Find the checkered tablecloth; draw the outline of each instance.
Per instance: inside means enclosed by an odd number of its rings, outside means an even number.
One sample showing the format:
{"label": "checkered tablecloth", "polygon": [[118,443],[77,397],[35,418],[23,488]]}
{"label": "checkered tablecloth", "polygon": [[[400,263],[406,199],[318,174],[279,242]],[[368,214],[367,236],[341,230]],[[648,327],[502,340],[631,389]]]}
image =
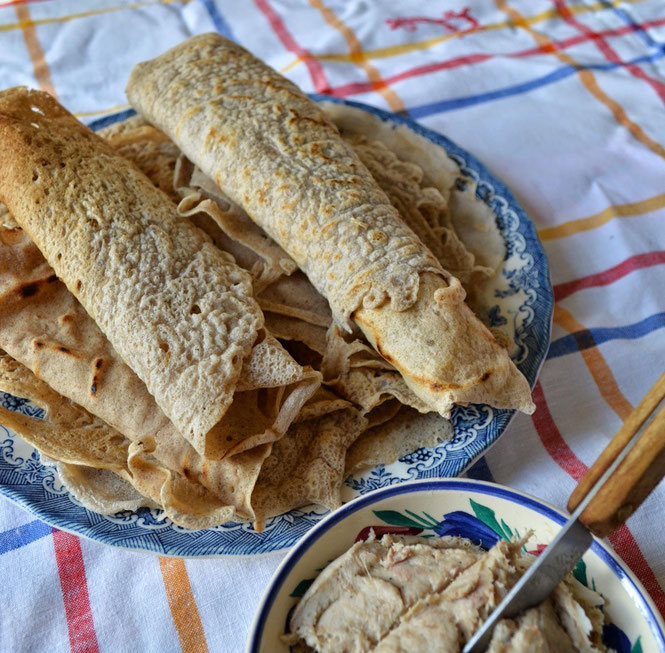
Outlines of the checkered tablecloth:
{"label": "checkered tablecloth", "polygon": [[[556,301],[551,349],[533,395],[538,409],[532,417],[518,416],[497,445],[468,474],[524,490],[562,507],[580,477],[665,367],[665,11],[661,0],[587,1],[508,0],[455,2],[451,0],[212,0],[64,1],[0,2],[0,86],[28,85],[49,91],[85,122],[127,107],[124,88],[131,67],[194,34],[215,30],[241,43],[309,92],[327,93],[406,113],[464,146],[504,180],[535,222],[550,260]],[[283,554],[186,561],[118,550],[53,529],[5,500],[0,500],[0,651],[225,651],[241,651],[260,595]],[[661,486],[610,540],[665,614],[665,487]]]}

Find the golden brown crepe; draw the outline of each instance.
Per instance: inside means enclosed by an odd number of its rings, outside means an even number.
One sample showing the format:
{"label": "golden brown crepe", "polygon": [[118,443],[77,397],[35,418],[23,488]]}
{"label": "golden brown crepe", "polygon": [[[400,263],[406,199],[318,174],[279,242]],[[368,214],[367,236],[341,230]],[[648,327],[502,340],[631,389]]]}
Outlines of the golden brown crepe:
{"label": "golden brown crepe", "polygon": [[[155,143],[163,143],[163,138],[155,135],[144,138],[146,123],[137,116],[102,130],[101,134],[132,159],[139,152],[138,166],[149,166],[146,171],[155,183],[175,176],[173,183],[184,198],[179,208],[182,213],[201,224],[219,246],[232,252],[253,275],[255,287],[260,286],[258,300],[265,312],[266,324],[274,335],[284,341],[299,362],[313,364],[323,372],[327,384],[356,405],[356,409],[367,416],[367,431],[356,440],[346,454],[346,475],[380,464],[387,464],[423,446],[432,446],[453,436],[450,423],[435,414],[423,415],[400,405],[393,397],[422,411],[429,410],[407,387],[399,374],[358,336],[347,336],[332,324],[327,337],[325,325],[330,325],[330,310],[326,301],[299,271],[288,277],[278,262],[288,257],[274,243],[214,186],[211,181],[181,155],[177,147],[170,148],[170,161],[160,156],[162,169],[158,171],[148,155]],[[301,458],[298,463],[300,471],[295,478],[304,479],[298,489],[296,481],[288,491],[262,494],[257,485],[255,497],[270,496],[291,501],[292,507],[303,504],[308,494],[313,502],[317,497],[308,489],[312,485],[307,479],[307,466]],[[314,418],[314,406],[323,406],[326,413],[350,405],[339,399],[333,409],[329,403],[331,394],[321,390],[301,411],[296,421]],[[438,190],[422,186],[422,182],[409,185],[413,204],[419,206],[430,197],[442,197]],[[276,468],[291,469],[281,453],[296,451],[297,445],[285,443],[270,455]],[[223,230],[227,225],[226,212],[236,216],[244,227],[231,238]],[[318,424],[310,421],[312,431],[309,435],[297,429],[287,435],[303,441],[315,438]],[[410,131],[404,143],[396,144],[401,158],[412,147]],[[443,221],[445,209],[439,200],[436,215],[431,214],[429,219]],[[388,190],[393,181],[389,173],[378,177]],[[417,212],[411,211],[401,214],[409,225]],[[414,163],[410,163],[414,177],[425,178]],[[346,119],[346,132],[353,139],[354,132]],[[373,145],[381,152],[386,147],[377,140]],[[394,165],[399,166],[401,159],[393,154]],[[318,467],[330,475],[331,467]],[[451,185],[460,173],[451,174]],[[362,128],[369,134],[372,130],[363,124]],[[332,500],[319,502],[331,506]],[[266,278],[275,279],[265,286]],[[262,473],[264,482],[270,477]],[[274,488],[280,484],[272,480]],[[331,487],[337,487],[340,478]]]}
{"label": "golden brown crepe", "polygon": [[[262,341],[253,348],[243,368],[243,375],[227,418],[213,430],[208,444],[217,457],[201,457],[181,435],[156,404],[146,387],[122,360],[94,322],[54,273],[23,230],[0,230],[0,346],[57,390],[116,428],[146,452],[152,454],[168,468],[202,484],[244,515],[251,516],[250,496],[261,466],[271,451],[267,444],[283,435],[307,399],[319,385],[319,374],[297,365],[272,336],[264,333]],[[239,412],[245,415],[240,429],[232,420]],[[241,392],[243,386],[253,389]]]}
{"label": "golden brown crepe", "polygon": [[346,453],[348,448],[367,427],[367,420],[356,408],[349,407],[293,424],[286,436],[274,444],[271,456],[265,461],[255,487],[252,499],[256,530],[262,530],[268,518],[288,511],[294,508],[314,504],[321,505],[333,510],[341,506],[341,487],[344,477]]}
{"label": "golden brown crepe", "polygon": [[[347,474],[391,461],[420,447],[431,446],[453,435],[450,423],[435,413],[413,392],[393,365],[371,348],[357,327],[350,334],[334,322],[330,305],[298,267],[290,256],[201,170],[191,163],[166,135],[137,116],[100,131],[116,152],[133,162],[153,184],[179,205],[178,214],[207,234],[216,247],[229,254],[251,275],[254,297],[265,314],[266,329],[260,327],[223,418],[205,436],[205,450],[196,452],[155,404],[146,387],[123,361],[89,315],[59,280],[27,236],[0,203],[0,220],[8,227],[0,231],[0,343],[67,397],[79,402],[123,433],[106,428],[123,438],[124,461],[119,469],[108,469],[100,457],[72,461],[70,456],[53,456],[64,483],[86,507],[102,512],[162,505],[180,526],[202,529],[233,518],[251,518],[259,531],[270,517],[313,502],[333,509],[340,505],[342,480]],[[330,104],[323,106],[400,215],[448,271],[453,270],[473,294],[502,258],[486,249],[487,238],[472,254],[456,234],[468,226],[454,224],[457,213],[478,220],[476,208],[453,187],[460,170],[438,149],[405,128],[385,131],[383,122],[354,109]],[[323,372],[328,389],[318,388],[317,373],[301,369],[275,340],[275,335],[301,365],[311,365]],[[488,232],[485,215],[473,228]]]}
{"label": "golden brown crepe", "polygon": [[150,454],[135,447],[120,433],[81,407],[58,394],[26,368],[5,353],[0,358],[0,390],[29,399],[46,411],[44,419],[27,416],[0,406],[0,423],[11,429],[49,458],[57,461],[58,470],[67,487],[86,507],[104,514],[124,509],[135,509],[140,506],[160,507],[174,523],[189,528],[200,529],[220,524],[232,519],[235,513],[235,507],[226,503],[206,489],[165,467]]}
{"label": "golden brown crepe", "polygon": [[407,227],[371,175],[320,108],[291,83],[242,48],[214,33],[192,38],[155,59],[135,66],[127,90],[131,103],[150,122],[167,133],[184,153],[289,254],[328,301],[336,321],[348,327],[351,318],[359,325],[375,349],[398,369],[411,389],[434,410],[447,417],[454,403],[481,402],[533,412],[528,385],[506,353],[464,303],[464,292],[459,280],[443,269],[434,256]]}
{"label": "golden brown crepe", "polygon": [[17,88],[0,92],[0,198],[35,243],[58,276],[86,309],[119,353],[146,385],[162,410],[200,453],[205,450],[207,433],[222,420],[232,400],[244,361],[248,356],[264,321],[261,311],[253,297],[250,277],[189,222],[178,218],[174,204],[132,164],[86,128],[46,93]]}

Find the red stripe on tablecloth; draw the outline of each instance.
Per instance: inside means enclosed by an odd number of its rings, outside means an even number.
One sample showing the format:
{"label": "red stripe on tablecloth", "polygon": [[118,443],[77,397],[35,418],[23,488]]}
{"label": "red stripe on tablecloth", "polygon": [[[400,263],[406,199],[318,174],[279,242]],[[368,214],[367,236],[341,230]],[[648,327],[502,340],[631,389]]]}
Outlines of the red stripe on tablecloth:
{"label": "red stripe on tablecloth", "polygon": [[[621,59],[616,52],[599,33],[594,31],[583,23],[577,20],[563,0],[554,0],[554,4],[565,22],[577,29],[593,41],[599,50],[608,61],[612,63],[621,63]],[[637,65],[626,65],[627,70],[635,77],[647,82],[656,92],[665,104],[665,84],[658,80],[649,76]]]}
{"label": "red stripe on tablecloth", "polygon": [[[480,53],[466,55],[439,62],[422,65],[385,78],[385,84],[391,84],[411,78],[443,70],[456,68],[461,66],[482,63],[500,56],[504,58],[520,58],[542,54],[550,54],[555,51],[560,51],[593,39],[592,35],[582,34],[562,41],[555,41],[550,45],[541,45],[516,52],[501,55]],[[639,25],[628,25],[617,28],[594,32],[599,37],[608,37],[621,36],[644,29],[665,24],[665,18],[647,21]],[[337,86],[330,90],[335,96],[345,97],[353,94],[369,92],[373,90],[372,84],[368,82],[358,82]]]}
{"label": "red stripe on tablecloth", "polygon": [[[383,80],[387,84],[392,84],[413,77],[422,75],[441,70],[455,68],[464,65],[469,65],[482,62],[494,58],[494,55],[488,54],[474,54],[459,57],[442,62],[438,62],[424,65],[387,77]],[[371,82],[356,82],[334,87],[331,91],[337,96],[344,97],[353,94],[369,92],[375,89]]]}
{"label": "red stripe on tablecloth", "polygon": [[659,583],[655,575],[642,553],[635,539],[626,525],[624,524],[613,532],[608,538],[614,548],[627,563],[631,569],[640,580],[663,616],[665,616],[665,592]]}
{"label": "red stripe on tablecloth", "polygon": [[[588,468],[575,454],[563,438],[549,410],[540,381],[537,381],[533,391],[533,399],[537,409],[531,417],[542,444],[557,464],[567,473],[578,482],[586,472]],[[665,616],[665,592],[658,582],[656,577],[642,553],[637,542],[626,525],[623,525],[608,537],[615,550],[642,583],[661,613]]]}
{"label": "red stripe on tablecloth", "polygon": [[319,10],[326,23],[341,33],[349,48],[352,62],[365,71],[375,91],[383,96],[392,111],[399,112],[405,112],[404,103],[394,90],[383,79],[381,73],[365,56],[361,42],[353,30],[330,8],[324,5],[322,0],[309,0],[310,5]]}
{"label": "red stripe on tablecloth", "polygon": [[0,0],[0,8],[10,7],[11,6],[25,4],[29,4],[35,2],[43,2],[47,0],[6,0],[4,1]]}
{"label": "red stripe on tablecloth", "polygon": [[330,93],[331,91],[326,75],[321,65],[313,56],[310,52],[300,46],[295,40],[276,11],[271,7],[267,0],[254,0],[256,6],[266,17],[273,30],[283,45],[291,52],[303,60],[308,69],[314,85],[315,89],[318,93]]}
{"label": "red stripe on tablecloth", "polygon": [[90,604],[84,563],[79,538],[63,531],[53,529],[53,540],[56,560],[64,603],[71,649],[72,653],[99,653],[99,649]]}
{"label": "red stripe on tablecloth", "polygon": [[577,457],[561,435],[548,408],[540,381],[538,381],[533,390],[532,396],[536,409],[532,416],[533,423],[544,447],[557,464],[574,479],[579,482],[588,469]]}
{"label": "red stripe on tablecloth", "polygon": [[615,266],[604,271],[564,283],[558,284],[553,287],[555,300],[557,302],[582,289],[608,285],[618,280],[633,271],[665,263],[665,250],[634,255]]}

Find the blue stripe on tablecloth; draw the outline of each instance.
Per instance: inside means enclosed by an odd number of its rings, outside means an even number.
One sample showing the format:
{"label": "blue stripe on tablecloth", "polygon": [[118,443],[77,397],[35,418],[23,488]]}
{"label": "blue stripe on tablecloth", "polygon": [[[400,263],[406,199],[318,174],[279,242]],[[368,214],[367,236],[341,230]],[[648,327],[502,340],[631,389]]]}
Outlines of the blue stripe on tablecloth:
{"label": "blue stripe on tablecloth", "polygon": [[207,10],[218,32],[223,36],[231,40],[236,41],[236,40],[227,22],[213,0],[201,0],[204,6]]}
{"label": "blue stripe on tablecloth", "polygon": [[6,531],[0,532],[0,555],[24,546],[34,541],[51,534],[53,530],[52,527],[39,520],[35,520],[23,525]]}
{"label": "blue stripe on tablecloth", "polygon": [[626,62],[614,63],[610,62],[575,66],[571,65],[564,66],[544,76],[515,85],[480,94],[444,100],[409,108],[407,112],[410,118],[416,119],[439,113],[462,108],[494,100],[521,94],[542,87],[569,77],[582,70],[611,70],[620,67],[654,61],[662,57],[665,53],[665,46],[656,52],[636,58]]}
{"label": "blue stripe on tablecloth", "polygon": [[613,4],[607,0],[601,0],[601,4],[621,18],[625,23],[631,26],[635,29],[635,33],[648,45],[652,47],[656,47],[660,50],[665,49],[665,44],[660,43],[651,37],[647,30],[639,23],[635,21],[629,13],[624,9]]}
{"label": "blue stripe on tablecloth", "polygon": [[573,353],[596,346],[609,341],[619,339],[638,339],[657,329],[665,327],[665,311],[648,317],[637,323],[616,327],[598,327],[575,332],[553,341],[550,346],[547,358],[550,359]]}

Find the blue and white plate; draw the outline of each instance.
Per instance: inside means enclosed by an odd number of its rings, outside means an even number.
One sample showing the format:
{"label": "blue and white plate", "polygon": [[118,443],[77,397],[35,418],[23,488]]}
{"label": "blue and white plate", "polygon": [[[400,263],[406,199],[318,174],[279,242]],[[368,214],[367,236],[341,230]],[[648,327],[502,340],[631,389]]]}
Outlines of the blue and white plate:
{"label": "blue and white plate", "polygon": [[[288,653],[289,649],[279,638],[287,631],[290,612],[321,570],[351,547],[359,539],[365,539],[372,528],[377,536],[387,533],[427,536],[462,536],[487,549],[501,539],[508,540],[534,532],[527,544],[528,552],[538,555],[553,539],[569,516],[533,496],[495,484],[464,479],[435,479],[412,482],[381,489],[356,499],[327,517],[306,535],[284,559],[272,578],[259,607],[247,642],[246,653]],[[602,609],[606,618],[603,633],[604,644],[618,653],[658,653],[665,650],[665,625],[658,610],[640,583],[613,551],[596,538],[572,572],[579,582],[599,593],[605,600]]]}
{"label": "blue and white plate", "polygon": [[[256,554],[290,547],[327,513],[316,507],[297,510],[270,520],[264,532],[256,534],[249,524],[232,523],[203,531],[191,532],[174,525],[158,511],[143,510],[102,517],[83,508],[63,488],[53,469],[41,465],[37,453],[12,432],[0,426],[0,494],[6,496],[53,526],[114,546],[176,556],[194,557],[227,554]],[[404,125],[422,137],[444,148],[476,188],[476,197],[487,205],[495,215],[496,225],[505,243],[505,259],[483,302],[487,305],[487,321],[493,326],[506,329],[514,338],[513,359],[533,387],[547,351],[554,303],[547,260],[533,224],[506,187],[470,154],[443,136],[419,125],[407,118],[364,105],[325,96],[314,96],[314,100],[338,102],[366,111],[391,125]],[[421,449],[388,466],[382,466],[346,480],[345,500],[376,489],[415,479],[457,476],[490,447],[506,429],[515,411],[493,409],[483,404],[456,408],[453,414],[454,439],[435,447]],[[9,408],[30,411],[36,409],[20,399],[0,393],[0,401]],[[125,111],[96,121],[90,127],[98,129],[133,115],[134,111]]]}

